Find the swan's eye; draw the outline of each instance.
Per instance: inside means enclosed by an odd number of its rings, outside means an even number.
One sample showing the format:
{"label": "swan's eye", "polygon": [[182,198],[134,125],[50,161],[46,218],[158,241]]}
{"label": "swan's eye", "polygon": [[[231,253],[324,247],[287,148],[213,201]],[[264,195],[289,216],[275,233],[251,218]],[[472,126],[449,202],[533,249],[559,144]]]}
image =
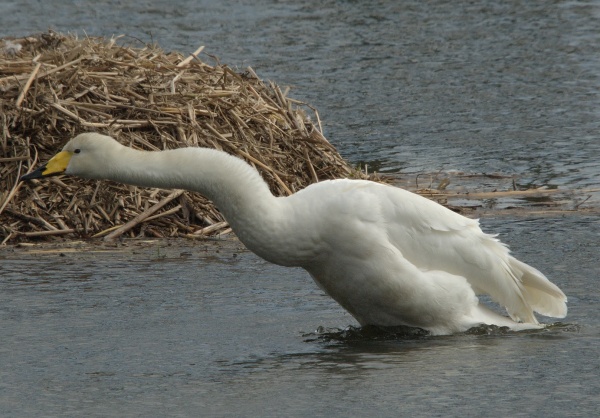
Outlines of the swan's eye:
{"label": "swan's eye", "polygon": [[79,149],[75,149],[74,152],[76,154],[78,154],[82,151]]}

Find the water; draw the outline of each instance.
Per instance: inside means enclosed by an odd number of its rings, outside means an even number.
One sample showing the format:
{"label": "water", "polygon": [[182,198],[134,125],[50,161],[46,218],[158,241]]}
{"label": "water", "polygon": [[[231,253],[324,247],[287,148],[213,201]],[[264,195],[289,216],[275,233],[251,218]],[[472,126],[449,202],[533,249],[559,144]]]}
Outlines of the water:
{"label": "water", "polygon": [[540,332],[439,337],[416,336],[388,338],[381,334],[336,331],[356,324],[350,316],[320,291],[302,270],[281,268],[264,262],[234,242],[130,242],[118,248],[86,246],[6,248],[0,252],[3,274],[0,284],[0,328],[3,334],[0,346],[0,415],[7,416],[316,416],[382,415],[387,416],[511,416],[520,414],[528,416],[597,416],[599,401],[600,294],[595,283],[598,229],[595,217],[485,219],[484,228],[500,232],[522,260],[535,264],[568,293],[570,314],[565,324]]}
{"label": "water", "polygon": [[[488,231],[500,232],[518,257],[542,270],[570,296],[567,324],[536,333],[387,338],[334,331],[357,323],[319,290],[303,271],[269,265],[230,242],[129,244],[122,249],[84,247],[87,251],[40,252],[40,248],[0,248],[0,416],[367,416],[508,416],[597,416],[600,403],[598,253],[598,192],[585,192],[591,197],[575,211],[552,215],[488,213],[482,222]],[[191,52],[201,45],[232,67],[251,66],[263,77],[292,87],[292,96],[305,100],[319,109],[326,135],[349,160],[400,176],[412,184],[417,174],[450,176],[452,188],[465,184],[478,190],[497,186],[485,173],[498,173],[519,187],[542,186],[578,191],[598,187],[600,178],[599,103],[599,4],[595,2],[463,2],[257,1],[246,4],[230,1],[64,1],[4,0],[0,5],[0,36],[21,36],[51,29],[106,36],[127,33],[132,44],[156,40],[163,48]],[[320,327],[337,337],[315,331]],[[520,203],[510,199],[502,207]]]}

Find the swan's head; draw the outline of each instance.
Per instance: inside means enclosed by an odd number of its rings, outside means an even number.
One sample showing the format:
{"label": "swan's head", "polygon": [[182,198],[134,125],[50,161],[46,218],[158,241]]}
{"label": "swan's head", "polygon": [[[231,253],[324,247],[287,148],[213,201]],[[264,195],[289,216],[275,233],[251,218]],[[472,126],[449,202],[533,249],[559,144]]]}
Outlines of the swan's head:
{"label": "swan's head", "polygon": [[64,174],[74,175],[79,177],[97,179],[103,178],[106,171],[106,166],[111,160],[111,154],[118,151],[122,146],[111,137],[95,133],[83,133],[70,140],[63,148],[62,151],[57,154],[46,163],[34,171],[21,177],[21,180],[28,180]]}

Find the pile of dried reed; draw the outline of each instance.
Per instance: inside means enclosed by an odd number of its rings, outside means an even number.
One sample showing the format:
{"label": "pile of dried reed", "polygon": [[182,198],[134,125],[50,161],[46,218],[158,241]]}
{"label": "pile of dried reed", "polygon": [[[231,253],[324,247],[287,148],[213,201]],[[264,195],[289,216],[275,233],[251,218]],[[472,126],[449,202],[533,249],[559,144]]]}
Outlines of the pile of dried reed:
{"label": "pile of dried reed", "polygon": [[257,168],[277,195],[290,194],[317,180],[358,175],[339,155],[309,118],[307,112],[319,117],[311,107],[290,98],[274,84],[264,84],[249,67],[245,73],[237,73],[224,64],[209,65],[198,57],[202,49],[187,57],[177,53],[166,53],[155,46],[144,45],[135,47],[113,39],[73,37],[51,32],[40,35],[0,42],[0,108],[1,122],[0,165],[0,243],[48,236],[115,237],[125,233],[129,236],[198,236],[228,232],[227,224],[210,202],[197,194],[136,188],[108,182],[87,181],[65,177],[25,185],[18,182],[19,176],[57,152],[68,139],[83,131],[96,131],[110,135],[127,145],[148,150],[194,146],[217,148],[242,157]]}

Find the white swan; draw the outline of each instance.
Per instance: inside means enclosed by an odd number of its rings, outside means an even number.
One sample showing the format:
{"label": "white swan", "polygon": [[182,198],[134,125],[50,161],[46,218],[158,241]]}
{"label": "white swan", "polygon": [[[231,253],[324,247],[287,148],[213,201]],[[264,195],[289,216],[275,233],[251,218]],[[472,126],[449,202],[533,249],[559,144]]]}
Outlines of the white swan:
{"label": "white swan", "polygon": [[[506,247],[492,236],[482,232],[477,221],[461,216],[428,199],[395,187],[362,180],[331,180],[311,185],[290,197],[274,197],[257,171],[240,159],[216,150],[201,148],[186,148],[156,152],[139,151],[123,146],[110,137],[94,133],[85,133],[74,138],[44,166],[22,177],[26,180],[64,173],[85,178],[104,179],[141,186],[184,189],[198,192],[215,202],[240,240],[252,251],[268,261],[285,266],[300,266],[307,270],[319,286],[356,318],[361,325],[420,327],[435,335],[461,332],[482,324],[506,326],[514,330],[540,328],[533,311],[552,317],[565,317],[567,312],[566,297],[562,291],[537,270],[513,258]],[[476,294],[487,294],[506,308],[511,318],[497,314],[480,304]]]}

